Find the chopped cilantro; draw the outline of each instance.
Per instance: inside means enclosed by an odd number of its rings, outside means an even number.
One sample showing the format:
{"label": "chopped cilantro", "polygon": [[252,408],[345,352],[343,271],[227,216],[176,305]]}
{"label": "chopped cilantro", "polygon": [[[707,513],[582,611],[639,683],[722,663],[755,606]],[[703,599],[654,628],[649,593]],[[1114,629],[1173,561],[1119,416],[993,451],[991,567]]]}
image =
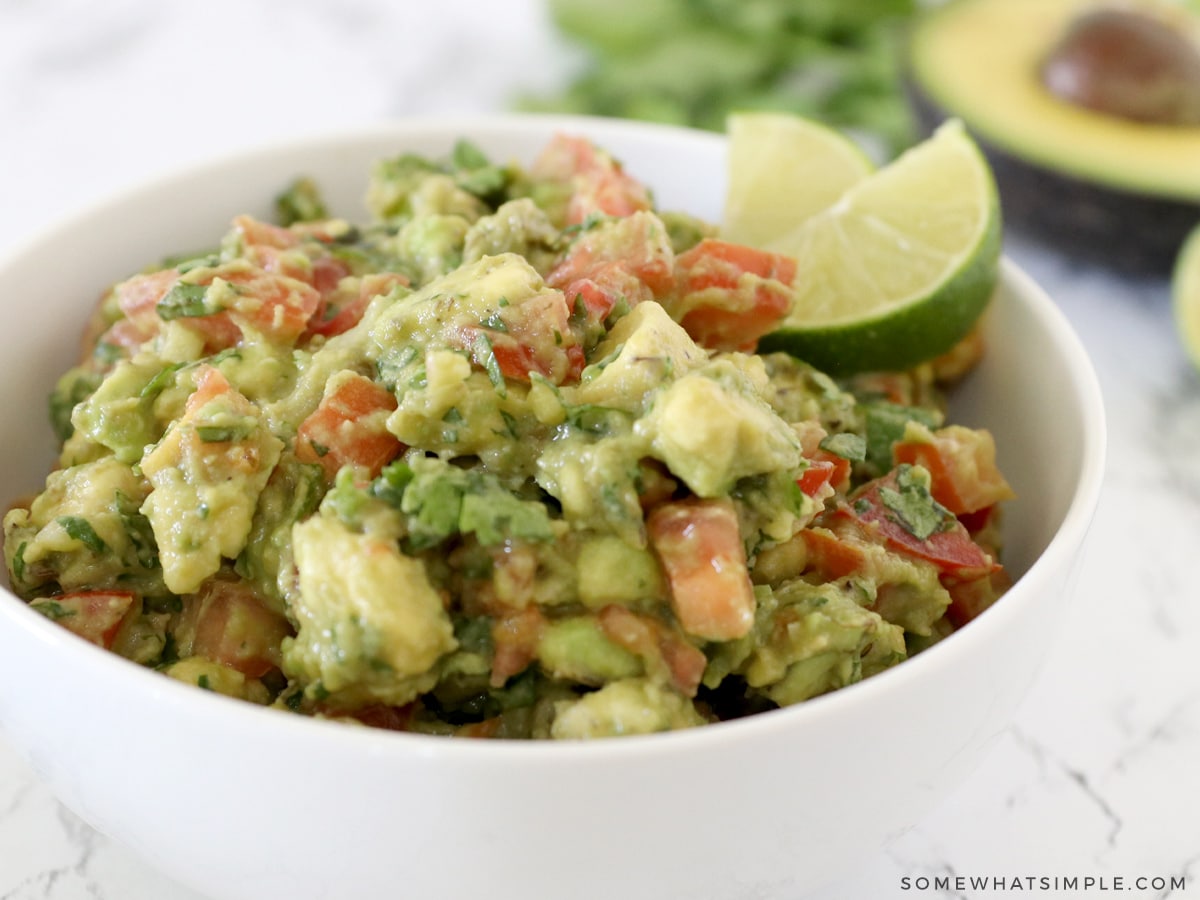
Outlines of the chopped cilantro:
{"label": "chopped cilantro", "polygon": [[275,198],[275,210],[279,223],[286,227],[299,222],[319,221],[328,218],[328,211],[316,183],[310,178],[302,177],[295,180]]}
{"label": "chopped cilantro", "polygon": [[233,442],[243,440],[249,436],[252,426],[247,423],[240,423],[231,425],[196,425],[195,430],[202,443],[216,443]]}
{"label": "chopped cilantro", "polygon": [[495,310],[481,320],[481,325],[490,330],[502,333],[507,333],[508,327],[499,310]]}
{"label": "chopped cilantro", "polygon": [[485,333],[481,332],[476,338],[472,347],[473,354],[476,362],[484,368],[498,395],[503,398],[507,396],[506,382],[496,357],[490,340]]}
{"label": "chopped cilantro", "polygon": [[505,424],[507,435],[514,439],[519,439],[520,435],[517,420],[513,415],[502,409],[498,411]]}
{"label": "chopped cilantro", "polygon": [[866,459],[867,446],[866,441],[862,436],[848,432],[829,435],[820,442],[819,447],[841,458],[855,462],[860,462]]}
{"label": "chopped cilantro", "polygon": [[952,513],[934,499],[929,490],[928,473],[923,469],[905,464],[897,468],[896,489],[881,487],[879,491],[880,500],[896,517],[897,521],[911,534],[919,540],[926,540],[932,535],[949,527],[956,520]]}
{"label": "chopped cilantro", "polygon": [[499,201],[509,181],[508,173],[501,167],[491,163],[487,156],[474,144],[466,140],[459,140],[453,149],[450,160],[457,186],[466,191],[483,199]]}
{"label": "chopped cilantro", "polygon": [[609,365],[619,357],[624,348],[624,343],[620,343],[613,351],[601,359],[591,364],[584,368],[581,374],[581,381],[587,381],[596,377]]}
{"label": "chopped cilantro", "polygon": [[569,319],[570,324],[576,327],[582,327],[586,322],[588,318],[588,309],[582,293],[576,293],[573,301],[572,308]]}
{"label": "chopped cilantro", "polygon": [[93,358],[97,363],[103,367],[107,367],[118,361],[122,357],[123,352],[120,346],[106,341],[101,340],[96,345],[93,351]]}
{"label": "chopped cilantro", "polygon": [[150,613],[181,613],[183,608],[182,600],[178,595],[167,594],[162,596],[144,596],[142,602],[143,610]]}
{"label": "chopped cilantro", "polygon": [[175,363],[166,366],[145,384],[139,394],[139,399],[146,400],[153,400],[174,381],[175,374],[184,365],[181,363]]}
{"label": "chopped cilantro", "polygon": [[878,401],[864,406],[866,428],[865,451],[865,462],[871,476],[880,476],[891,470],[893,465],[892,452],[893,443],[902,439],[908,421],[916,421],[934,429],[941,424],[941,415],[931,410],[883,401]]}
{"label": "chopped cilantro", "polygon": [[[434,546],[457,534],[474,533],[481,544],[491,546],[512,537],[541,541],[553,538],[546,506],[536,501],[521,499],[506,488],[494,475],[460,468],[433,458],[423,458],[412,462],[398,461],[388,465],[366,490],[367,494],[384,502],[406,515],[409,550],[418,551]],[[362,491],[339,477],[333,492],[340,514],[347,500],[342,494]]]}
{"label": "chopped cilantro", "polygon": [[590,434],[601,436],[607,436],[628,430],[629,414],[621,410],[593,404],[586,404],[568,408],[567,413],[567,423],[572,426]]}
{"label": "chopped cilantro", "polygon": [[61,605],[58,601],[51,599],[40,599],[32,602],[29,606],[53,621],[59,621],[76,615],[76,612]]}
{"label": "chopped cilantro", "polygon": [[157,547],[151,526],[147,517],[141,513],[137,503],[118,490],[115,495],[118,510],[124,530],[134,550],[138,564],[144,569],[153,570],[159,566]]}
{"label": "chopped cilantro", "polygon": [[49,416],[56,435],[60,441],[66,441],[75,432],[71,417],[75,407],[93,394],[100,385],[102,378],[100,374],[86,371],[81,368],[75,368],[70,370],[58,380],[48,400]]}
{"label": "chopped cilantro", "polygon": [[220,262],[220,256],[216,253],[210,253],[182,260],[173,266],[180,274],[184,274],[198,268],[211,268],[217,266]]}
{"label": "chopped cilantro", "polygon": [[24,582],[25,578],[26,566],[24,555],[28,542],[23,541],[18,546],[12,560],[12,573],[15,581],[19,583]]}
{"label": "chopped cilantro", "polygon": [[455,618],[453,624],[455,637],[462,650],[484,656],[491,656],[493,651],[492,620],[490,616],[460,616]]}
{"label": "chopped cilantro", "polygon": [[417,359],[419,352],[416,347],[411,344],[405,344],[395,352],[385,352],[376,362],[377,379],[390,390],[394,390],[401,380],[402,375],[409,365]]}
{"label": "chopped cilantro", "polygon": [[97,534],[88,520],[82,516],[67,515],[57,517],[57,521],[71,538],[83,544],[89,549],[96,553],[105,552],[108,548],[103,539]]}
{"label": "chopped cilantro", "polygon": [[456,168],[465,169],[475,169],[489,165],[490,161],[480,148],[472,142],[466,139],[459,139],[454,145],[451,156],[451,162]]}
{"label": "chopped cilantro", "polygon": [[156,304],[157,313],[162,320],[167,321],[183,317],[201,317],[211,315],[218,311],[207,303],[208,286],[179,281]]}

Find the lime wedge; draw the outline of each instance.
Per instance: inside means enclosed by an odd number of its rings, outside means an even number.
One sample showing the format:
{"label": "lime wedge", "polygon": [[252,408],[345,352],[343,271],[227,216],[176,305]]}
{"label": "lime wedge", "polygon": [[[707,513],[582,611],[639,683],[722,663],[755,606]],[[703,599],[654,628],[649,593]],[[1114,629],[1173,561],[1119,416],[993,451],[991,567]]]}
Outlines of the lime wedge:
{"label": "lime wedge", "polygon": [[847,188],[864,178],[874,167],[860,147],[839,132],[816,122],[780,112],[734,113],[727,118],[729,176],[721,234],[728,241],[758,247],[790,231],[837,200]]}
{"label": "lime wedge", "polygon": [[1177,257],[1171,281],[1172,302],[1177,329],[1184,348],[1194,366],[1200,371],[1200,223],[1186,239]]}
{"label": "lime wedge", "polygon": [[798,260],[795,304],[780,328],[760,340],[759,351],[784,350],[836,375],[873,370],[905,370],[948,351],[968,333],[986,306],[996,284],[1001,241],[1001,213],[990,166],[958,120],[943,124],[931,137],[853,186],[834,204],[793,231],[767,244],[765,249],[792,255]]}

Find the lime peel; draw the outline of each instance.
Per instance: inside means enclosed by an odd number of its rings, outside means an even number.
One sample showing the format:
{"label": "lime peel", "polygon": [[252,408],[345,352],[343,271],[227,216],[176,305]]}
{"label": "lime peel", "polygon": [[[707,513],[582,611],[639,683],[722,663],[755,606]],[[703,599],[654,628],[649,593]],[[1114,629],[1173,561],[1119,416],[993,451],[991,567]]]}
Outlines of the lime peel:
{"label": "lime peel", "polygon": [[759,247],[795,229],[839,199],[845,190],[868,175],[874,167],[864,150],[854,141],[827,125],[794,115],[772,112],[737,112],[727,118],[729,178],[720,236],[732,242]]}
{"label": "lime peel", "polygon": [[1194,367],[1200,372],[1200,222],[1186,238],[1177,256],[1171,279],[1172,306],[1178,335],[1185,351]]}
{"label": "lime peel", "polygon": [[948,351],[971,331],[989,301],[997,280],[1001,241],[1001,212],[995,184],[989,165],[960,122],[950,120],[929,138],[881,169],[848,188],[839,200],[792,232],[768,244],[767,249],[797,257],[796,304],[780,328],[760,340],[759,351],[785,350],[834,375],[872,370],[906,370]]}

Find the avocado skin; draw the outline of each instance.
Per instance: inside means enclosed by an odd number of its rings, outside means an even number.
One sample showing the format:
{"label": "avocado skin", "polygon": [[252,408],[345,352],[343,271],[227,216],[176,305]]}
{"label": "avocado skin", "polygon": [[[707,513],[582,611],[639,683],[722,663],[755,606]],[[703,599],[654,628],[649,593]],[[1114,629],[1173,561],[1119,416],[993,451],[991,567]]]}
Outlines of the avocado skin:
{"label": "avocado skin", "polygon": [[[1200,204],[1144,195],[1113,188],[1038,166],[1001,150],[974,133],[974,137],[993,168],[1006,224],[1048,243],[1074,260],[1103,266],[1122,274],[1168,276],[1185,237],[1200,221]],[[934,102],[909,73],[904,79],[905,94],[921,135],[929,136],[950,114]],[[954,114],[970,127],[970,119],[959,113]]]}

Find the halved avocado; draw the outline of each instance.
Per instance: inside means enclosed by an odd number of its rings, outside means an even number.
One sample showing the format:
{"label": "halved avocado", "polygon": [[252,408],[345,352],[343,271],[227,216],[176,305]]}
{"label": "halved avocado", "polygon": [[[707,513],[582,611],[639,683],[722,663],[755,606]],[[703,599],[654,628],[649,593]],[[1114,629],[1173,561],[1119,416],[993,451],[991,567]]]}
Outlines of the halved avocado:
{"label": "halved avocado", "polygon": [[[1153,40],[1166,40],[1179,57],[1169,88],[1181,90],[1189,101],[1200,96],[1200,53],[1192,31],[1200,21],[1177,7],[1114,5],[1088,0],[955,0],[924,15],[910,33],[907,80],[910,99],[923,129],[930,131],[947,116],[962,118],[989,155],[999,186],[1006,219],[1074,254],[1124,270],[1167,273],[1186,233],[1200,220],[1200,124],[1181,113],[1175,121],[1146,121],[1171,117],[1156,111],[1141,117],[1120,102],[1090,105],[1047,75],[1079,48],[1081,35],[1092,43],[1092,76],[1108,67],[1125,65],[1134,98],[1148,76],[1140,64],[1166,58],[1160,46],[1138,48],[1142,37],[1124,26],[1143,24]],[[1096,24],[1110,28],[1118,16],[1146,17],[1143,22],[1116,22],[1115,36],[1097,33]],[[1145,89],[1148,107],[1151,90],[1162,93],[1161,81]]]}

